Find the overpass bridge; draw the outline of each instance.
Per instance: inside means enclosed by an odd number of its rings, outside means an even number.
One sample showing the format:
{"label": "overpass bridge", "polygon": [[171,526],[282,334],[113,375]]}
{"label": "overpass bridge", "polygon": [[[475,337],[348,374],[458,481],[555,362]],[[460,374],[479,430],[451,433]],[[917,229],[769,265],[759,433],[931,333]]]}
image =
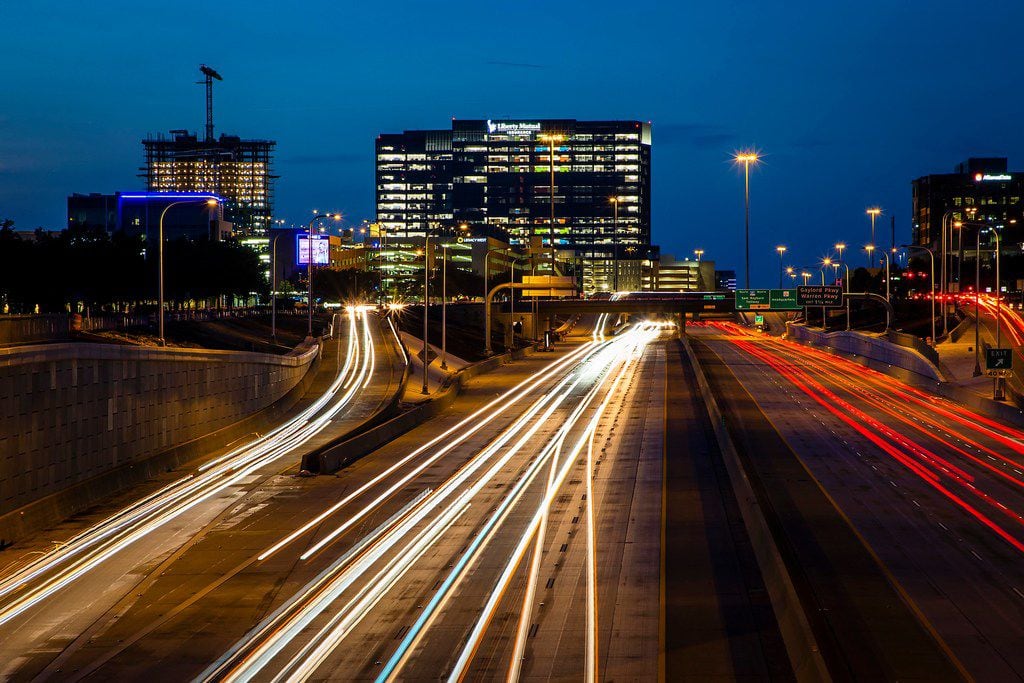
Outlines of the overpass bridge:
{"label": "overpass bridge", "polygon": [[639,292],[617,295],[606,298],[590,298],[586,299],[570,298],[537,300],[538,313],[543,316],[554,314],[620,313],[643,314],[732,314],[735,310],[734,294],[730,292],[686,292],[680,293]]}

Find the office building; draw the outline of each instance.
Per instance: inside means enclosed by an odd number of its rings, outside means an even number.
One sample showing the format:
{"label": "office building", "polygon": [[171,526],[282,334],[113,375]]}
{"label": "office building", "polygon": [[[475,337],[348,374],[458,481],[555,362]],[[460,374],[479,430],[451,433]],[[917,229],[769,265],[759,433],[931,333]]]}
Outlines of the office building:
{"label": "office building", "polygon": [[737,287],[737,280],[735,270],[714,270],[716,286],[715,289],[721,291],[735,291]]}
{"label": "office building", "polygon": [[664,254],[657,265],[655,289],[659,291],[680,292],[705,291],[712,291],[718,289],[715,274],[715,262],[704,260],[700,261],[687,259],[677,261],[671,254]]}
{"label": "office building", "polygon": [[[618,258],[644,261],[650,248],[651,124],[635,121],[533,120],[454,120],[450,129],[408,131],[398,134],[381,134],[376,141],[377,220],[394,243],[460,224],[468,224],[475,235],[483,229],[501,231],[518,248],[550,249],[552,245],[561,253],[590,265],[591,275],[586,286],[592,292],[612,284],[605,271],[615,271],[602,262]],[[643,269],[639,264],[629,272]]]}
{"label": "office building", "polygon": [[952,227],[952,237],[947,231],[947,247],[959,251],[962,243],[963,251],[973,254],[979,224],[999,228],[1003,254],[1020,253],[1019,243],[1024,241],[1024,226],[1021,199],[1024,194],[1024,173],[1009,172],[1007,158],[971,158],[956,166],[952,173],[927,175],[912,181],[913,212],[912,243],[941,251],[943,220],[948,230],[956,223],[967,223],[963,230]]}
{"label": "office building", "polygon": [[142,169],[147,189],[152,192],[203,192],[216,194],[224,198],[225,219],[232,223],[241,237],[267,237],[273,211],[273,196],[272,153],[276,142],[264,140],[244,140],[236,136],[221,135],[217,140],[202,140],[186,131],[172,131],[169,138],[162,135],[148,138],[142,142],[145,150],[145,165]]}
{"label": "office building", "polygon": [[72,194],[67,199],[67,228],[99,228],[109,233],[122,232],[128,236],[142,236],[148,241],[155,241],[158,235],[160,215],[164,215],[164,236],[168,241],[180,238],[221,240],[231,235],[233,225],[224,219],[223,200],[213,207],[206,203],[212,195],[208,193],[158,192],[117,192],[112,194]]}

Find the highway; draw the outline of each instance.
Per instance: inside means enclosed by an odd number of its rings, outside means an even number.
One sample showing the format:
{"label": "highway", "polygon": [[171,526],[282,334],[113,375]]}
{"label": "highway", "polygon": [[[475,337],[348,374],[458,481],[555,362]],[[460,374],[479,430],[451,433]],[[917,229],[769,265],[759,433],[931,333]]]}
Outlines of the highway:
{"label": "highway", "polygon": [[[858,615],[866,627],[822,646],[833,662],[861,675],[871,675],[854,651],[876,651],[874,675],[940,680],[968,675],[981,680],[1012,680],[1024,677],[1024,579],[1024,432],[849,361],[812,348],[761,335],[729,322],[694,328],[694,339],[719,357],[741,386],[725,398],[739,404],[747,391],[771,430],[776,431],[829,504],[840,510],[843,523],[834,524],[834,537],[847,533],[845,573],[853,576],[857,561],[874,584],[861,595],[853,577],[834,577],[825,602],[831,602],[825,621]],[[929,633],[917,633],[903,649],[919,653],[908,661],[885,653],[885,640],[914,633],[913,614],[921,615]],[[806,582],[812,586],[816,580],[814,561],[807,561]],[[829,552],[824,541],[817,560],[824,566]],[[908,625],[895,634],[891,624],[902,617]],[[793,554],[811,555],[794,540]],[[893,604],[905,604],[911,615],[901,609],[888,615]],[[871,551],[869,558],[857,554],[860,544]],[[889,590],[888,605],[877,604]],[[795,469],[789,482],[800,479]]]}
{"label": "highway", "polygon": [[157,490],[118,509],[97,512],[54,532],[75,531],[41,552],[26,552],[0,570],[0,676],[14,675],[30,660],[35,667],[53,657],[83,633],[88,633],[99,617],[131,596],[149,577],[151,569],[192,541],[225,512],[285,470],[293,469],[301,450],[331,438],[363,420],[394,391],[401,376],[401,366],[395,367],[390,341],[383,337],[375,316],[364,308],[353,307],[335,320],[339,339],[328,341],[317,378],[310,395],[286,421],[269,431],[208,460],[184,476],[179,475]]}
{"label": "highway", "polygon": [[[757,570],[721,506],[721,483],[711,470],[695,477],[685,449],[664,442],[669,377],[681,378],[674,332],[654,324],[618,325],[602,314],[596,325],[577,324],[574,337],[552,354],[538,354],[473,379],[453,408],[330,477],[266,482],[172,556],[153,567],[134,592],[70,641],[36,654],[15,670],[16,679],[137,679],[159,671],[162,678],[209,680],[446,678],[450,680],[591,678],[650,680],[664,670],[663,643],[673,644],[668,671],[725,674],[789,671],[773,623],[764,614],[763,587],[751,586],[752,599],[738,599]],[[702,594],[669,618],[669,633],[664,631],[662,564],[679,573],[667,588],[696,587]],[[693,542],[693,546],[666,558],[662,537]],[[688,441],[705,454],[706,424]],[[673,435],[702,414],[694,411],[673,424]],[[669,487],[663,475],[668,453],[675,456]],[[702,530],[707,515],[712,515],[712,541]]]}

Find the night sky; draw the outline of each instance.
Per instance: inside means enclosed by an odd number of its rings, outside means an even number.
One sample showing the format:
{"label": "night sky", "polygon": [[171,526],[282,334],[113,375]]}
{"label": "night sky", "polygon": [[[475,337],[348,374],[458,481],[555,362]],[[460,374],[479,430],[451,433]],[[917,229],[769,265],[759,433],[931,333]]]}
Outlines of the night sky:
{"label": "night sky", "polygon": [[777,243],[791,247],[786,261],[798,266],[817,261],[836,240],[862,245],[868,241],[867,206],[877,204],[896,220],[898,242],[910,239],[910,180],[926,173],[948,172],[966,156],[1009,156],[1011,170],[1024,168],[1021,134],[1024,100],[1019,75],[1023,2],[642,2],[275,2],[92,3],[28,1],[0,7],[0,93],[0,217],[12,217],[20,229],[64,227],[68,193],[141,189],[142,138],[149,133],[202,128],[205,112],[197,65],[209,63],[226,78],[215,86],[216,131],[277,140],[277,217],[299,222],[312,208],[342,210],[353,223],[374,216],[373,142],[377,133],[448,126],[450,118],[519,118],[637,119],[653,121],[653,239],[666,254],[689,255],[698,246],[721,266],[742,270],[742,174],[729,160],[733,150],[753,145],[766,156],[752,176],[752,263],[754,286],[777,283]]}

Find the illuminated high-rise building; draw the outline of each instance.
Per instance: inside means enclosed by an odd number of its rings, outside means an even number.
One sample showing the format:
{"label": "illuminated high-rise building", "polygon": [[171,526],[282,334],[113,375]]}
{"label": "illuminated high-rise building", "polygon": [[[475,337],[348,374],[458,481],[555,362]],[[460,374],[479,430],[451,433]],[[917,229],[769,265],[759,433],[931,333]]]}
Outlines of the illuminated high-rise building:
{"label": "illuminated high-rise building", "polygon": [[169,138],[161,134],[142,141],[145,151],[145,165],[141,170],[148,190],[154,192],[209,192],[224,198],[224,219],[234,224],[234,231],[241,237],[266,238],[273,217],[273,192],[272,157],[275,142],[267,140],[245,140],[236,136],[222,135],[217,139],[200,140],[197,135],[181,130],[175,130]]}
{"label": "illuminated high-rise building", "polygon": [[421,237],[427,232],[462,224],[505,232],[513,244],[522,247],[541,242],[546,249],[552,246],[584,266],[584,286],[587,291],[641,286],[643,264],[657,258],[657,249],[651,246],[651,125],[640,121],[530,120],[453,120],[451,130],[416,130],[378,136],[376,143],[376,181],[377,219],[392,239]]}

